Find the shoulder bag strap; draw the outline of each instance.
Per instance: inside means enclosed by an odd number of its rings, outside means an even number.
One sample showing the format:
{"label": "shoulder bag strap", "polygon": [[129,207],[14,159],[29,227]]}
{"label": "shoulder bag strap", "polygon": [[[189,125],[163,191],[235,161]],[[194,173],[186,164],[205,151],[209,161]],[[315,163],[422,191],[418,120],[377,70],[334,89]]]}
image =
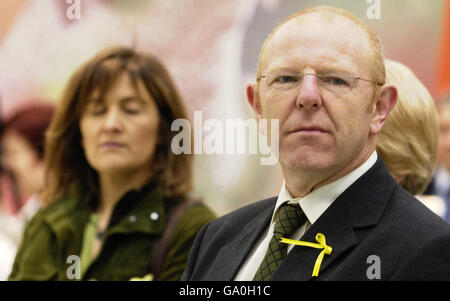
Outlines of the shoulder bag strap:
{"label": "shoulder bag strap", "polygon": [[188,210],[197,205],[202,203],[199,201],[187,201],[179,204],[169,212],[164,230],[162,235],[155,243],[152,249],[151,258],[152,273],[155,281],[159,280],[167,255],[169,248],[169,244],[172,237],[174,231],[180,219]]}

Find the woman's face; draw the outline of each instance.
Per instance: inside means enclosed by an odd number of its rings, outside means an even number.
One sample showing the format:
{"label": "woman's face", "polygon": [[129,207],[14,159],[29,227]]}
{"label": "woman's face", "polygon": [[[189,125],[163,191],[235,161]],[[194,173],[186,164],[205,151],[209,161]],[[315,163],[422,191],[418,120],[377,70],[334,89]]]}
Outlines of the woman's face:
{"label": "woman's face", "polygon": [[99,174],[115,172],[149,172],[158,140],[159,128],[159,115],[157,107],[152,97],[147,91],[141,81],[138,82],[137,91],[133,86],[128,74],[124,72],[117,80],[110,90],[106,93],[103,99],[99,99],[99,91],[94,91],[90,98],[89,103],[81,117],[80,128],[82,139],[82,145],[88,162]]}

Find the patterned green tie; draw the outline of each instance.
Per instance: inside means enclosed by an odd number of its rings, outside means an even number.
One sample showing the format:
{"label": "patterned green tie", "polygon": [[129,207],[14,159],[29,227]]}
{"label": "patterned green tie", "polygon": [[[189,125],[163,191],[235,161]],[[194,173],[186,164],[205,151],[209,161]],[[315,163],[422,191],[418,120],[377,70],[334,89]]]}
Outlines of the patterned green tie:
{"label": "patterned green tie", "polygon": [[291,205],[286,202],[280,207],[277,221],[274,228],[274,233],[272,238],[269,243],[269,246],[264,258],[253,279],[253,281],[266,281],[270,279],[275,271],[279,266],[284,258],[287,254],[287,244],[280,243],[280,238],[289,238],[302,224],[306,222],[306,217],[298,204]]}

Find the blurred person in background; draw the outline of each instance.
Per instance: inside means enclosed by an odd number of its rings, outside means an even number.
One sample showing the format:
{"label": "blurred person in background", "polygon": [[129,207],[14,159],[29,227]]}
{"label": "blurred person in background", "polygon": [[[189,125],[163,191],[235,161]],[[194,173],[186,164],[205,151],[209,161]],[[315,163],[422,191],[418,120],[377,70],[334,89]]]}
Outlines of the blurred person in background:
{"label": "blurred person in background", "polygon": [[437,195],[445,201],[445,210],[444,217],[446,221],[450,223],[450,95],[448,95],[437,102],[437,106],[439,118],[439,142],[437,160],[438,164],[432,181],[426,190],[424,194],[429,195]]}
{"label": "blurred person in background", "polygon": [[54,113],[54,106],[43,102],[33,102],[22,106],[13,113],[4,123],[2,137],[2,160],[3,168],[9,171],[13,178],[18,193],[19,201],[18,215],[26,221],[31,218],[41,205],[41,199],[39,195],[43,189],[44,181],[44,155],[45,133],[50,123]]}
{"label": "blurred person in background", "polygon": [[382,130],[377,139],[377,145],[376,149],[382,158],[390,172],[399,184],[403,188],[423,202],[427,207],[440,216],[444,217],[445,207],[443,199],[438,196],[427,196],[421,195],[431,181],[436,164],[438,145],[439,127],[437,110],[433,99],[428,90],[408,67],[396,61],[386,60],[386,82],[396,86],[398,91],[398,101],[386,121]]}
{"label": "blurred person in background", "polygon": [[44,154],[45,132],[51,121],[55,109],[52,105],[39,101],[34,101],[20,106],[3,122],[1,135],[2,161],[1,189],[2,203],[2,212],[0,216],[0,280],[6,280],[11,269],[17,247],[20,243],[25,225],[41,206],[41,199],[40,194],[43,188],[44,176]]}
{"label": "blurred person in background", "polygon": [[[184,270],[189,252],[195,236],[202,226],[216,216],[202,204],[191,200],[190,193],[192,186],[192,155],[176,155],[170,150],[171,140],[175,133],[171,131],[171,123],[178,118],[187,118],[182,101],[167,70],[157,58],[126,48],[114,48],[101,52],[76,71],[69,83],[49,130],[46,143],[46,176],[44,195],[45,207],[36,214],[25,230],[24,239],[15,260],[9,280],[57,280],[80,279],[115,280],[145,279],[150,280],[178,280]],[[71,277],[67,261],[75,255],[79,260]]]}

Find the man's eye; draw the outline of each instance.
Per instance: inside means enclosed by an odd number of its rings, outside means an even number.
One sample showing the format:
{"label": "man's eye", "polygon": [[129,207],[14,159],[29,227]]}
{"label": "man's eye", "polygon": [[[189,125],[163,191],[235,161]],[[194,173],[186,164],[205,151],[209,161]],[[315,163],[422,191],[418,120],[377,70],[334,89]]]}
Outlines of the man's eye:
{"label": "man's eye", "polygon": [[289,83],[296,82],[298,81],[298,77],[294,76],[284,75],[285,76],[280,76],[276,77],[275,82],[280,83]]}
{"label": "man's eye", "polygon": [[322,81],[333,85],[340,86],[348,85],[347,81],[341,78],[333,76],[323,76],[325,77],[321,77]]}

